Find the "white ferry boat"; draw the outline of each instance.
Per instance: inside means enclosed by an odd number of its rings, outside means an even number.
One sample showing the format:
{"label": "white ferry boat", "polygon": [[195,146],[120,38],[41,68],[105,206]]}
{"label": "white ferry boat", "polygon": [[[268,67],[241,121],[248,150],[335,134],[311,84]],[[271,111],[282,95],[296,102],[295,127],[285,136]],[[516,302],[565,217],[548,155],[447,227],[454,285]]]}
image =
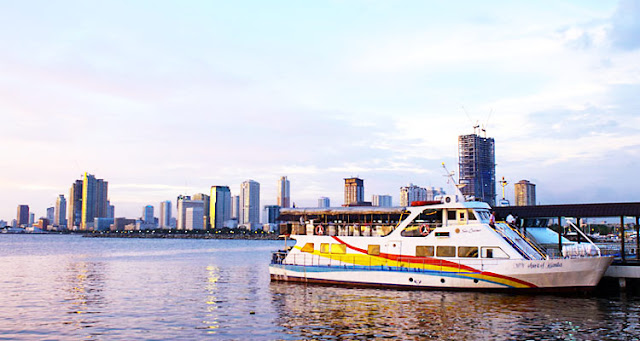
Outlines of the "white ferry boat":
{"label": "white ferry boat", "polygon": [[291,241],[285,240],[285,250],[274,253],[269,269],[272,280],[362,286],[432,289],[544,291],[580,291],[593,289],[597,285],[614,258],[601,255],[595,244],[567,245],[561,258],[552,258],[536,242],[525,237],[516,229],[504,222],[492,222],[490,205],[482,202],[467,201],[456,187],[456,194],[444,196],[438,201],[413,203],[416,206],[391,208],[371,207],[308,208],[281,209],[281,220],[290,222],[282,225],[281,232],[296,242],[294,246],[286,246]]}

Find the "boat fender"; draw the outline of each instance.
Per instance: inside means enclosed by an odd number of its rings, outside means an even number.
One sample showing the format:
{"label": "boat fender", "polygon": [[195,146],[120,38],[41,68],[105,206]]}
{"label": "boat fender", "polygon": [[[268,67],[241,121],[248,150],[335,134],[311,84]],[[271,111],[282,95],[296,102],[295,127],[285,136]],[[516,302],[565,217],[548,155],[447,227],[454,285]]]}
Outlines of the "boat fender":
{"label": "boat fender", "polygon": [[420,227],[420,232],[422,236],[425,236],[429,234],[429,230],[428,225],[424,224]]}
{"label": "boat fender", "polygon": [[317,225],[316,228],[316,234],[319,235],[323,235],[324,233],[324,229],[322,225]]}

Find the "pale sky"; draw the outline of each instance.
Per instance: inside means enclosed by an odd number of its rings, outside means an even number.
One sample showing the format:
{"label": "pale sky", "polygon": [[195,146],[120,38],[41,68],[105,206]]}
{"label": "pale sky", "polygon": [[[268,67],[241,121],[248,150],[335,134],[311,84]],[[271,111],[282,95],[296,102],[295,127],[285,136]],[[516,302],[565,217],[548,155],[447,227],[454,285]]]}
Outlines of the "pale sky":
{"label": "pale sky", "polygon": [[0,219],[14,220],[18,204],[27,204],[40,218],[85,170],[109,182],[109,196],[118,216],[139,217],[143,206],[171,200],[180,194],[208,193],[211,185],[229,185],[235,196],[241,182],[250,178],[261,183],[261,205],[275,204],[277,179],[284,174],[290,179],[292,200],[298,206],[316,206],[318,197],[329,196],[333,205],[342,205],[344,177],[359,176],[365,180],[365,195],[390,194],[398,205],[400,187],[410,183],[447,188],[441,163],[457,171],[457,135],[472,133],[477,121],[496,142],[496,176],[508,179],[507,198],[513,200],[513,183],[526,178],[537,185],[537,198],[541,204],[640,201],[640,2],[636,1],[272,1],[0,1],[0,127]]}

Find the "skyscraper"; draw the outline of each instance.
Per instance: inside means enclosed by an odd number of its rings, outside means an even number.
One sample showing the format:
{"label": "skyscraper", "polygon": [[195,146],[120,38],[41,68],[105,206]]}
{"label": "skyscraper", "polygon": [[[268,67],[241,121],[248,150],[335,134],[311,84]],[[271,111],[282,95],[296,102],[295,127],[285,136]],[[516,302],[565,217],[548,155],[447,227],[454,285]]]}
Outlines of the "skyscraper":
{"label": "skyscraper", "polygon": [[400,206],[411,206],[411,203],[417,201],[427,201],[427,189],[422,187],[416,186],[411,183],[407,186],[400,188]]}
{"label": "skyscraper", "polygon": [[211,199],[210,202],[210,226],[215,229],[219,229],[224,227],[225,222],[231,219],[231,193],[228,186],[212,186],[210,194]]}
{"label": "skyscraper", "polygon": [[515,206],[531,206],[536,205],[535,185],[527,180],[522,180],[515,184],[514,183],[515,193]]}
{"label": "skyscraper", "polygon": [[349,205],[353,204],[357,205],[364,202],[364,183],[362,179],[355,177],[351,178],[345,178],[344,197],[344,205]]}
{"label": "skyscraper", "polygon": [[318,207],[321,208],[330,207],[330,198],[326,197],[320,197],[318,200]]}
{"label": "skyscraper", "polygon": [[46,210],[46,218],[48,221],[50,223],[54,221],[55,213],[55,207],[48,207]]}
{"label": "skyscraper", "polygon": [[372,198],[372,206],[385,207],[392,207],[392,197],[389,195],[373,195]]}
{"label": "skyscraper", "polygon": [[109,200],[107,200],[107,218],[115,218],[115,206],[111,204]]}
{"label": "skyscraper", "polygon": [[83,177],[82,196],[82,214],[81,229],[84,230],[92,229],[93,227],[94,218],[98,217],[102,218],[107,216],[108,183],[102,179],[96,179],[94,175],[89,174],[85,172]]}
{"label": "skyscraper", "polygon": [[197,193],[192,196],[193,200],[202,201],[203,203],[203,219],[204,228],[209,229],[211,228],[210,221],[210,196],[206,194],[202,193]]}
{"label": "skyscraper", "polygon": [[462,135],[458,137],[459,151],[459,181],[460,185],[465,185],[460,189],[464,196],[472,196],[493,206],[495,205],[496,186],[495,173],[495,143],[493,138],[481,137],[474,133],[469,135]]}
{"label": "skyscraper", "polygon": [[169,229],[170,227],[171,218],[172,212],[171,201],[164,201],[160,203],[160,208],[159,227],[163,229]]}
{"label": "skyscraper", "polygon": [[67,225],[69,230],[70,230],[81,225],[82,213],[82,194],[83,180],[76,180],[71,186],[69,195],[68,216]]}
{"label": "skyscraper", "polygon": [[280,206],[276,205],[265,205],[263,209],[263,223],[266,224],[275,224],[279,215],[280,210]]}
{"label": "skyscraper", "polygon": [[240,204],[239,195],[234,195],[236,196],[232,196],[231,205],[231,219],[234,219],[239,220]]}
{"label": "skyscraper", "polygon": [[60,194],[57,199],[56,202],[54,216],[53,224],[56,226],[61,227],[66,227],[67,224],[65,214],[66,216],[66,200],[63,194]]}
{"label": "skyscraper", "polygon": [[240,201],[239,210],[240,208],[239,217],[239,225],[243,225],[251,229],[255,229],[259,227],[260,219],[260,185],[258,182],[251,180],[247,180],[241,184],[241,189],[239,201]]}
{"label": "skyscraper", "polygon": [[30,215],[29,210],[29,206],[27,205],[19,205],[17,208],[17,226],[21,227],[24,226],[28,226],[29,224]]}
{"label": "skyscraper", "polygon": [[290,207],[290,183],[286,176],[283,176],[279,179],[278,184],[278,193],[277,202],[278,206],[285,208],[286,208]]}
{"label": "skyscraper", "polygon": [[153,224],[154,222],[154,207],[151,205],[146,205],[143,209],[142,216],[142,220],[143,220],[145,224]]}
{"label": "skyscraper", "polygon": [[191,196],[184,196],[180,195],[177,199],[177,230],[199,230],[204,229],[204,202],[199,200],[191,200]]}

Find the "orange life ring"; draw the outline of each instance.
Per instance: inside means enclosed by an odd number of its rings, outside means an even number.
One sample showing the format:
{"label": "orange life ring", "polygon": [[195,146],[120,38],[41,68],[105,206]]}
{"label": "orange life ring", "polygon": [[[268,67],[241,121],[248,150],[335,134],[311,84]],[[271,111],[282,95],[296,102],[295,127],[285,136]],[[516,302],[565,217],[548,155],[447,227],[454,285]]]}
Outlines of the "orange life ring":
{"label": "orange life ring", "polygon": [[429,229],[428,225],[424,224],[420,227],[420,232],[422,236],[425,236],[429,234]]}
{"label": "orange life ring", "polygon": [[324,229],[322,225],[317,225],[315,231],[317,235],[323,235],[324,233]]}

